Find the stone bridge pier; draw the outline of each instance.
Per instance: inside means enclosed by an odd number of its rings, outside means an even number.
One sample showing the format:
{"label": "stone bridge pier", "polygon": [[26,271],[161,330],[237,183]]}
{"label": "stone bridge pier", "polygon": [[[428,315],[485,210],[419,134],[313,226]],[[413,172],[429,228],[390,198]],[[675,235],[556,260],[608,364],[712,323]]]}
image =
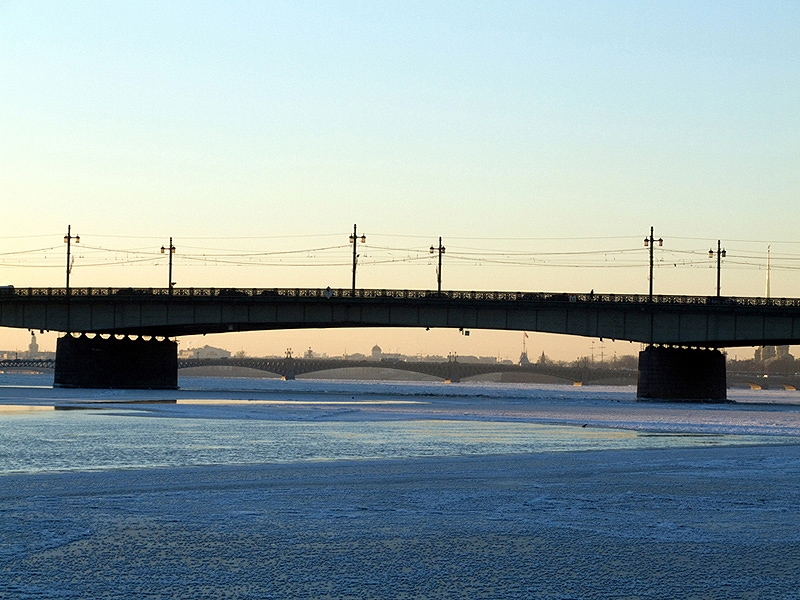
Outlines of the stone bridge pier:
{"label": "stone bridge pier", "polygon": [[288,358],[285,362],[284,369],[282,375],[282,379],[285,381],[296,380],[296,366],[293,359]]}
{"label": "stone bridge pier", "polygon": [[57,340],[57,346],[54,379],[54,387],[92,388],[155,389],[177,389],[177,341],[123,337],[79,336],[65,335]]}
{"label": "stone bridge pier", "polygon": [[639,354],[637,393],[637,400],[689,401],[694,402],[726,402],[727,395],[725,356],[718,350],[695,349],[649,346]]}

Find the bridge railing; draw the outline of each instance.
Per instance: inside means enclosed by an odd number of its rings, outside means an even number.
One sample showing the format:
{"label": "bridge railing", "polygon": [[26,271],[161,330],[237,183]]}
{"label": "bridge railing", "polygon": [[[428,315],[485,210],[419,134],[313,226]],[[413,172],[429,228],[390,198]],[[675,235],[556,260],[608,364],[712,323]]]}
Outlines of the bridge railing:
{"label": "bridge railing", "polygon": [[667,295],[608,294],[556,292],[461,291],[448,291],[373,289],[291,288],[172,288],[93,287],[86,288],[18,288],[6,286],[0,288],[0,299],[15,297],[45,297],[50,298],[81,297],[117,297],[129,299],[134,298],[171,296],[182,298],[267,298],[382,299],[430,299],[543,303],[550,302],[573,303],[688,305],[707,305],[755,307],[800,307],[800,298],[763,298]]}

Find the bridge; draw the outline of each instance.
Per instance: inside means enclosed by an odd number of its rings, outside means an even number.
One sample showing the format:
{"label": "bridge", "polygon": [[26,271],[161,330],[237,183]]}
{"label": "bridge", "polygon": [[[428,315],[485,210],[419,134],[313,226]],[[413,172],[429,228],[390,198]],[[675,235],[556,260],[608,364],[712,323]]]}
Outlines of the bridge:
{"label": "bridge", "polygon": [[[512,364],[460,362],[456,360],[440,361],[386,361],[315,358],[275,358],[233,357],[229,358],[194,358],[178,359],[178,369],[217,367],[250,369],[278,375],[285,380],[292,380],[307,374],[334,371],[344,369],[376,369],[401,371],[431,376],[454,383],[466,378],[489,374],[522,374],[543,375],[576,384],[597,384],[623,381],[634,384],[637,373],[632,370],[587,366],[566,366],[543,364],[516,365]],[[20,358],[16,359],[0,359],[0,370],[16,370],[47,371],[55,369],[56,359],[43,359]]]}
{"label": "bridge", "polygon": [[[450,382],[459,382],[466,378],[489,374],[524,374],[543,375],[572,384],[594,384],[631,385],[637,382],[637,372],[633,370],[590,366],[569,366],[535,363],[524,365],[497,363],[464,363],[456,361],[381,361],[314,358],[235,358],[198,358],[178,359],[178,370],[185,369],[215,367],[248,369],[270,373],[287,380],[313,373],[330,372],[343,369],[376,369],[402,371],[429,375]],[[729,384],[754,389],[770,389],[793,390],[800,389],[800,375],[769,374],[761,371],[733,371],[727,370],[727,380]],[[41,372],[54,371],[56,359],[15,358],[11,359],[0,359],[0,371],[30,371]]]}
{"label": "bridge", "polygon": [[214,366],[238,367],[270,372],[288,380],[310,373],[357,368],[388,369],[428,375],[450,382],[459,382],[463,379],[480,375],[505,373],[545,375],[563,380],[570,383],[597,383],[623,379],[635,382],[635,372],[602,368],[562,366],[539,364],[519,365],[496,363],[468,363],[451,360],[443,362],[423,361],[383,361],[331,359],[315,358],[310,359],[280,358],[222,358],[218,359],[179,359],[179,368],[205,367]]}
{"label": "bridge", "polygon": [[726,399],[724,358],[719,347],[800,344],[800,299],[732,298],[728,297],[547,293],[535,292],[313,289],[114,288],[3,288],[0,292],[0,326],[74,333],[58,339],[56,385],[88,387],[177,387],[177,345],[168,338],[191,334],[295,328],[393,327],[481,329],[534,331],[638,342],[649,345],[640,353],[638,394],[640,398]]}

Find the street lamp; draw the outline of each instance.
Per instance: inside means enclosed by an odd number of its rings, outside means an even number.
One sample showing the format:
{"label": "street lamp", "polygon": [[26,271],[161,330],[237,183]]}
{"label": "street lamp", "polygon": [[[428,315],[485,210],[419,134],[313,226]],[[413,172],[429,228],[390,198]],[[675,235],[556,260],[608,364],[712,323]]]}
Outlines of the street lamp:
{"label": "street lamp", "polygon": [[66,275],[66,292],[68,296],[70,292],[70,273],[72,268],[71,261],[71,242],[74,238],[75,243],[80,243],[80,235],[72,236],[71,233],[71,225],[68,225],[68,229],[67,233],[64,237],[64,241],[67,245],[67,252]]}
{"label": "street lamp", "polygon": [[[349,237],[350,242],[352,242],[353,246],[353,256],[352,279],[352,288],[353,296],[355,296],[356,286],[356,278],[357,254],[356,243],[359,238],[357,232],[357,226],[355,223],[353,233]],[[367,242],[366,241],[366,236],[362,234],[359,240],[363,243]]]}
{"label": "street lamp", "polygon": [[649,300],[652,301],[653,291],[653,264],[654,260],[653,249],[656,242],[657,242],[659,246],[663,246],[663,239],[661,238],[654,240],[653,229],[651,225],[649,238],[644,238],[644,246],[649,248]]}
{"label": "street lamp", "polygon": [[442,246],[442,239],[443,238],[439,237],[439,243],[438,248],[433,246],[430,247],[430,253],[432,254],[438,251],[438,265],[436,273],[437,275],[437,289],[439,294],[441,294],[441,282],[442,260],[442,256],[445,252],[445,247]]}
{"label": "street lamp", "polygon": [[169,244],[168,248],[162,245],[161,250],[162,254],[169,252],[169,269],[168,273],[169,279],[169,295],[173,295],[173,289],[175,282],[172,281],[173,253],[174,254],[176,250],[173,244],[173,239],[174,238],[170,237]]}
{"label": "street lamp", "polygon": [[715,254],[717,258],[717,291],[716,293],[717,297],[720,297],[720,284],[721,262],[721,258],[726,256],[726,252],[725,249],[721,249],[721,243],[718,239],[718,245],[716,253],[715,253],[713,249],[710,249],[708,253],[709,258],[713,258]]}

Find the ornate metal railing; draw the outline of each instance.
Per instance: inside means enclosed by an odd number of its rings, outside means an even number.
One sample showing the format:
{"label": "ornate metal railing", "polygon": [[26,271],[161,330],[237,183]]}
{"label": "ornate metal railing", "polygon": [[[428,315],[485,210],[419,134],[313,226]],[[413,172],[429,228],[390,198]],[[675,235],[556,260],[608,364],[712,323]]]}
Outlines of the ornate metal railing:
{"label": "ornate metal railing", "polygon": [[371,299],[443,299],[481,301],[497,301],[541,303],[546,302],[579,303],[686,305],[703,305],[765,307],[800,307],[800,298],[769,298],[663,295],[609,294],[554,292],[461,291],[445,291],[372,289],[288,288],[163,288],[102,287],[82,288],[19,288],[5,286],[0,288],[0,300],[24,297],[46,297],[50,298],[77,297],[117,297],[129,299],[133,298],[173,296],[180,298],[228,298],[247,297],[348,299],[352,298]]}

